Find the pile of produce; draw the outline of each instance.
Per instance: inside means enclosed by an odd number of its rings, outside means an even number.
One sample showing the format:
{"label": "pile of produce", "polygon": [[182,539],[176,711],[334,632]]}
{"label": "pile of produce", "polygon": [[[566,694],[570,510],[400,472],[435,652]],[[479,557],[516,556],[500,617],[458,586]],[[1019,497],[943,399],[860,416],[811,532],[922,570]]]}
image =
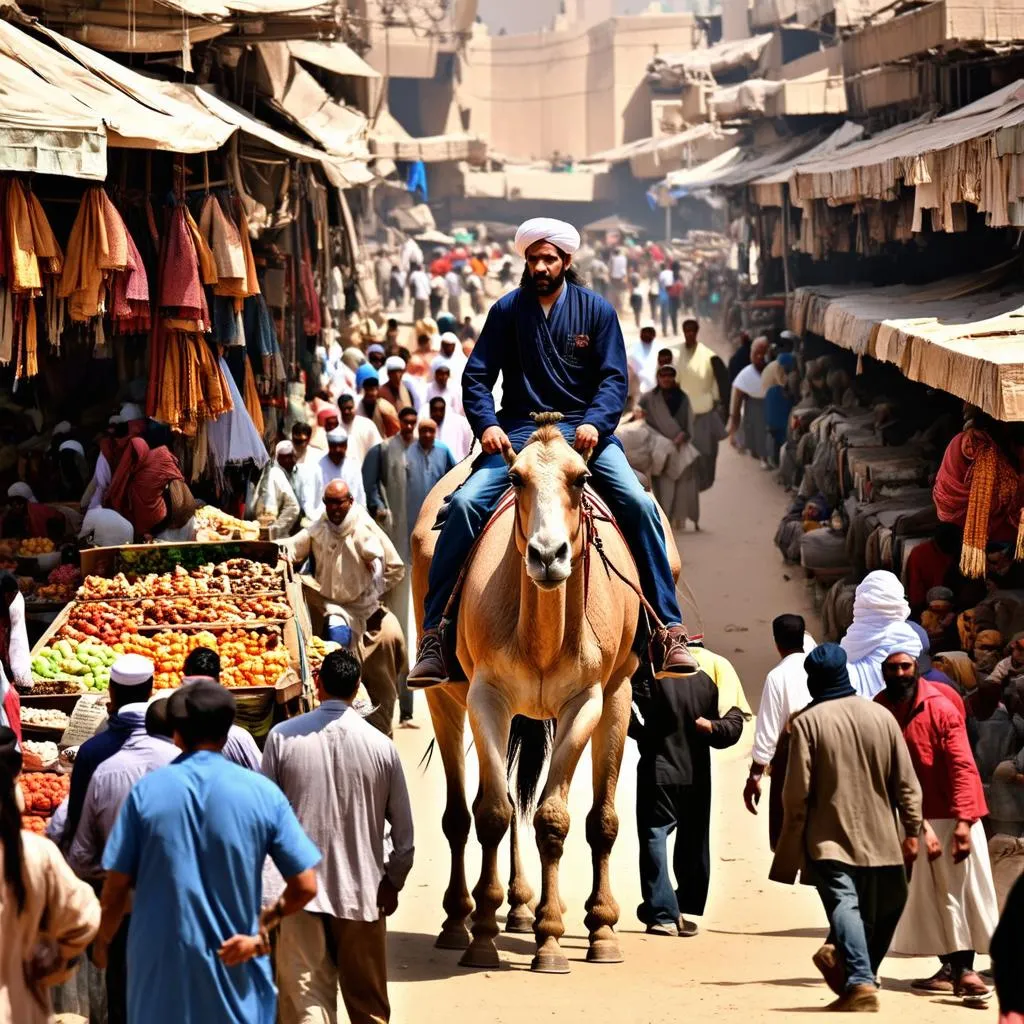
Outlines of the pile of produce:
{"label": "pile of produce", "polygon": [[66,729],[70,722],[70,716],[59,709],[47,709],[22,706],[20,712],[22,724],[39,728]]}
{"label": "pile of produce", "polygon": [[30,592],[26,592],[26,598],[30,594],[29,603],[55,603],[66,604],[74,598],[77,583],[59,583],[35,586]]}
{"label": "pile of produce", "polygon": [[76,695],[85,692],[84,682],[70,677],[57,679],[44,678],[37,675],[33,672],[33,685],[30,693],[35,696],[66,695]]}
{"label": "pile of produce", "polygon": [[25,800],[25,812],[48,816],[52,814],[68,794],[70,785],[70,776],[38,772],[27,772],[20,775],[18,781]]}
{"label": "pile of produce", "polygon": [[53,553],[56,547],[51,539],[43,537],[24,539],[20,544],[17,550],[17,554],[22,557],[34,557],[43,554]]}
{"label": "pile of produce", "polygon": [[259,527],[258,523],[238,520],[212,505],[206,505],[196,511],[195,520],[197,529],[196,536],[197,541],[211,542],[231,540],[236,538],[244,540],[259,540]]}
{"label": "pile of produce", "polygon": [[220,655],[222,668],[220,682],[229,687],[274,686],[290,665],[289,654],[278,629],[271,627],[265,632],[247,631],[243,629],[224,630],[218,634],[206,631],[183,633],[171,631],[149,635],[136,633],[113,648],[116,653],[136,653],[153,661],[155,667],[154,686],[158,689],[175,688],[181,684],[183,662],[192,649],[201,646],[215,650]]}
{"label": "pile of produce", "polygon": [[26,739],[22,741],[23,764],[26,769],[49,767],[57,762],[59,754],[59,749],[53,741],[37,741]]}
{"label": "pile of produce", "polygon": [[121,572],[111,578],[87,576],[77,594],[78,600],[145,599],[161,597],[179,597],[194,600],[202,597],[229,594],[249,596],[261,594],[283,594],[283,578],[272,566],[242,558],[228,559],[218,564],[208,563],[189,570],[179,565],[169,572],[143,574]]}
{"label": "pile of produce", "polygon": [[47,823],[45,818],[34,814],[22,814],[21,825],[23,830],[45,837]]}
{"label": "pile of produce", "polygon": [[[109,683],[109,670],[116,658],[115,651],[106,645],[87,643],[74,644],[67,638],[58,640],[50,646],[43,649],[31,659],[33,679],[41,682],[66,680],[69,676],[71,683],[78,683],[77,691],[97,692],[106,690]],[[38,684],[32,689],[36,693],[47,692],[40,689]],[[77,692],[73,689],[49,692]]]}
{"label": "pile of produce", "polygon": [[254,621],[270,621],[291,618],[291,609],[286,600],[268,595],[248,597],[209,597],[194,601],[186,598],[146,600],[142,601],[138,609],[141,617],[141,624],[147,626],[164,626],[221,623],[244,623]]}
{"label": "pile of produce", "polygon": [[336,642],[325,640],[318,636],[313,636],[308,641],[306,647],[307,658],[312,672],[318,672],[326,655],[331,652],[340,649],[341,645]]}
{"label": "pile of produce", "polygon": [[59,637],[77,642],[86,642],[96,640],[105,645],[112,645],[121,641],[126,635],[137,631],[142,618],[141,609],[125,604],[116,605],[103,602],[75,603],[70,610],[68,619],[59,631]]}

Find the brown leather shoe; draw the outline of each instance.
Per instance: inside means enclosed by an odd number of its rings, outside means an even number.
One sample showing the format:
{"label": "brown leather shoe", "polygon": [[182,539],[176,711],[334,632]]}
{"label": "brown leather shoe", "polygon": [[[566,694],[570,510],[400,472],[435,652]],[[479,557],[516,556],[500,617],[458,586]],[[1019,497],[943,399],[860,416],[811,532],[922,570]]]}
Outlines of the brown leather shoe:
{"label": "brown leather shoe", "polygon": [[845,995],[846,981],[846,972],[843,965],[842,959],[835,946],[825,943],[812,957],[812,961],[821,974],[831,990],[837,995],[841,996]]}
{"label": "brown leather shoe", "polygon": [[972,970],[963,972],[954,982],[954,994],[966,1001],[985,1001],[991,996],[992,990],[976,972]]}
{"label": "brown leather shoe", "polygon": [[688,638],[683,626],[676,624],[655,631],[651,643],[652,667],[656,678],[684,676],[692,674],[699,670],[699,665],[687,649]]}
{"label": "brown leather shoe", "polygon": [[859,984],[852,986],[838,999],[829,1004],[826,1009],[833,1012],[879,1012],[878,989],[872,985]]}
{"label": "brown leather shoe", "polygon": [[407,679],[408,687],[423,688],[448,682],[448,674],[444,658],[443,646],[439,631],[433,629],[425,631],[419,642],[417,661],[409,673]]}
{"label": "brown leather shoe", "polygon": [[943,964],[937,972],[929,978],[912,980],[910,986],[912,991],[931,995],[938,994],[954,994],[954,981],[951,967],[947,964]]}

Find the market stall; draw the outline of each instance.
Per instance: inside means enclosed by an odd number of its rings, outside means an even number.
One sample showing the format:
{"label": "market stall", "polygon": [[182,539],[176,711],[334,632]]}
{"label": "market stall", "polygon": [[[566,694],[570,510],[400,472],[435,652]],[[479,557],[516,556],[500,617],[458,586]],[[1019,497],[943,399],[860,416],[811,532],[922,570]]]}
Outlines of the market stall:
{"label": "market stall", "polygon": [[273,723],[305,707],[312,693],[310,662],[306,649],[311,633],[299,586],[275,544],[246,541],[168,545],[145,545],[92,549],[82,553],[82,582],[73,601],[64,607],[31,651],[34,688],[21,698],[30,721],[40,712],[60,711],[71,716],[85,695],[106,693],[111,663],[122,653],[137,653],[154,661],[156,691],[180,686],[183,660],[191,650],[202,645],[217,650],[222,662],[221,682],[234,691],[238,700],[238,721],[261,741]]}

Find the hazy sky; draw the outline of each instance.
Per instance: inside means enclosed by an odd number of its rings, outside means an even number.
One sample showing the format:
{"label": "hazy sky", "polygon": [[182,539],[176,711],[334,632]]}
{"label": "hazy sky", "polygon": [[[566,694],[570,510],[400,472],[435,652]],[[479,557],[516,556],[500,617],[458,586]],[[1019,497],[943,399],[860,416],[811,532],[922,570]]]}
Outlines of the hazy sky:
{"label": "hazy sky", "polygon": [[[525,32],[548,26],[560,7],[560,0],[479,0],[479,14],[494,33],[503,27],[510,33]],[[636,13],[649,8],[650,0],[615,0],[616,13]],[[693,5],[687,0],[663,0],[663,6],[669,10],[687,10]]]}

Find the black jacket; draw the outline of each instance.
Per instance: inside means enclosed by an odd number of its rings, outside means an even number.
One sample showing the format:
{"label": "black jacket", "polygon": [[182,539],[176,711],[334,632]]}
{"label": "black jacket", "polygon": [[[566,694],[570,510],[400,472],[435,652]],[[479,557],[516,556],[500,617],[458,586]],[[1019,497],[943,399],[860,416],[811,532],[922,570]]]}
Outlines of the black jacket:
{"label": "black jacket", "polygon": [[[737,707],[731,707],[724,716],[719,714],[719,691],[712,678],[702,671],[680,678],[653,679],[648,669],[643,669],[633,680],[634,714],[631,719],[630,734],[637,741],[640,752],[639,776],[641,780],[661,785],[710,785],[710,747],[725,748],[738,743],[743,727],[743,715]],[[709,735],[698,731],[695,723],[700,717],[712,722],[712,731]]]}

